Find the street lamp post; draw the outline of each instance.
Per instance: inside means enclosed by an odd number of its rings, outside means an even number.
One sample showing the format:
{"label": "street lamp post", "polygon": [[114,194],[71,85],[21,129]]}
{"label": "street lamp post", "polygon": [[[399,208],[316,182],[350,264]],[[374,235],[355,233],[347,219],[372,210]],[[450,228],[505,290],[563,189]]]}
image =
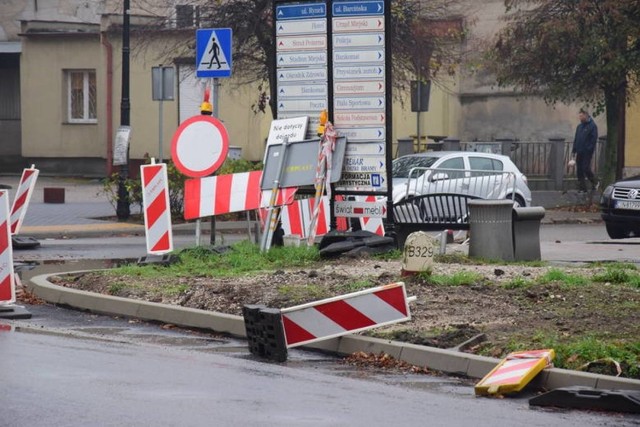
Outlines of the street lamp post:
{"label": "street lamp post", "polygon": [[[130,0],[124,0],[123,5],[123,22],[122,45],[122,76],[121,109],[121,126],[130,126],[130,120],[129,80],[129,58],[130,14]],[[130,203],[128,191],[125,186],[125,182],[128,177],[129,167],[129,150],[127,145],[126,163],[120,166],[118,182],[118,189],[116,213],[119,220],[127,220],[130,215]]]}

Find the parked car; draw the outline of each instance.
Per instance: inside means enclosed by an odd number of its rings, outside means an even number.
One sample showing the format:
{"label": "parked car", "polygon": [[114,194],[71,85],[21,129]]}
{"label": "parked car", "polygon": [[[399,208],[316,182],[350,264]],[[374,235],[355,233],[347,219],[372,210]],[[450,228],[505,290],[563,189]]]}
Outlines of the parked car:
{"label": "parked car", "polygon": [[601,215],[606,227],[607,232],[610,238],[615,239],[619,239],[631,237],[640,237],[640,176],[636,176],[615,183],[606,187],[601,197],[600,203],[601,211]]}
{"label": "parked car", "polygon": [[409,197],[439,192],[467,194],[482,198],[507,199],[513,199],[515,206],[527,207],[531,205],[532,199],[526,176],[521,173],[509,157],[497,154],[474,152],[451,151],[453,152],[426,152],[399,157],[393,161],[392,167],[394,204]]}

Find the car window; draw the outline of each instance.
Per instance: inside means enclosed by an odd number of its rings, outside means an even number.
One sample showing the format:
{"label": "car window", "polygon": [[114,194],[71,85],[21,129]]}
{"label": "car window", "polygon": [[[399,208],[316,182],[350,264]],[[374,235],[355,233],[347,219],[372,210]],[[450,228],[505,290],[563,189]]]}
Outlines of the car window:
{"label": "car window", "polygon": [[448,159],[442,162],[437,168],[438,169],[464,169],[464,162],[462,157],[457,157],[449,159]]}
{"label": "car window", "polygon": [[455,158],[448,159],[442,162],[436,169],[458,169],[462,171],[458,173],[450,171],[446,172],[450,179],[455,179],[460,178],[464,176],[464,171],[465,167],[464,165],[464,161],[462,157],[453,157]]}
{"label": "car window", "polygon": [[[470,156],[469,159],[470,165],[470,169],[478,171],[503,171],[503,164],[500,160],[483,157],[476,157]],[[480,175],[477,173],[472,173],[472,175]]]}
{"label": "car window", "polygon": [[437,157],[417,156],[408,156],[395,159],[392,164],[392,178],[408,178],[409,173],[412,168],[419,167],[427,168],[432,166],[438,158]]}

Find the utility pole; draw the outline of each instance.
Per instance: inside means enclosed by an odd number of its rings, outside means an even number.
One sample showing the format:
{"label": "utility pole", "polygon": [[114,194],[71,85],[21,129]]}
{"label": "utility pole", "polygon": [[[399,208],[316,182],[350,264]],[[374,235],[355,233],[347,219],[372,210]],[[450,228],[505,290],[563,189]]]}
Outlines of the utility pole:
{"label": "utility pole", "polygon": [[[124,0],[123,5],[122,56],[122,81],[121,104],[121,126],[130,126],[130,111],[129,88],[129,78],[130,28],[130,0]],[[120,167],[118,182],[118,192],[116,212],[118,220],[127,220],[130,215],[130,203],[128,191],[125,186],[125,182],[129,174],[129,149],[127,145],[126,163]]]}

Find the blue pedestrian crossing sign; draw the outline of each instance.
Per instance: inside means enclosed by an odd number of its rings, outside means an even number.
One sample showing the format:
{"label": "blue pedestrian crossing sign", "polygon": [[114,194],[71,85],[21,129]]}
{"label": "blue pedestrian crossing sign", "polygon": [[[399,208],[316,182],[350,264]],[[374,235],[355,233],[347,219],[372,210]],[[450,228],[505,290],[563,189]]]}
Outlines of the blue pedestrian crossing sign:
{"label": "blue pedestrian crossing sign", "polygon": [[201,78],[209,78],[230,77],[232,64],[232,30],[228,28],[220,29],[200,29],[196,31],[196,77]]}

